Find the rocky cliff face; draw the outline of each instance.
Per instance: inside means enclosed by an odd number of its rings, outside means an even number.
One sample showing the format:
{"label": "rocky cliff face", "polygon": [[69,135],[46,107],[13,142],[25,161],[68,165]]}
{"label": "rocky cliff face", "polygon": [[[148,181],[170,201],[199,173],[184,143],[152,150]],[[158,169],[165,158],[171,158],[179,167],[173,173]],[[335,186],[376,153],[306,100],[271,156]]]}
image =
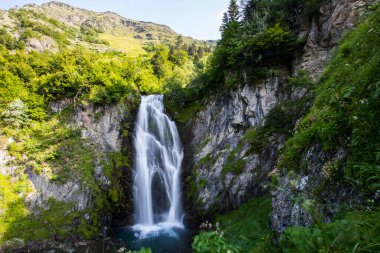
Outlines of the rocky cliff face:
{"label": "rocky cliff face", "polygon": [[[9,155],[7,150],[14,141],[14,139],[2,140],[0,148],[0,173],[11,178],[11,180],[17,180],[21,175],[26,177],[29,187],[24,199],[24,203],[31,217],[42,210],[49,212],[51,200],[64,206],[70,205],[70,212],[78,214],[75,220],[68,221],[74,228],[67,228],[76,230],[84,222],[95,226],[95,232],[100,226],[105,227],[110,226],[112,216],[118,207],[122,207],[125,212],[132,206],[129,194],[131,189],[127,179],[131,172],[127,162],[119,165],[114,157],[116,153],[122,155],[129,161],[130,145],[126,131],[133,126],[132,106],[128,103],[120,103],[115,105],[105,106],[83,105],[75,106],[73,111],[65,117],[68,127],[80,132],[80,141],[93,155],[93,167],[88,169],[91,174],[84,178],[80,176],[70,177],[63,182],[55,182],[48,171],[37,172],[27,165],[23,167],[14,165],[17,159]],[[73,107],[73,101],[69,99],[51,103],[51,112],[58,114],[63,113],[66,108]],[[95,214],[100,216],[98,222],[94,224],[92,219]],[[107,231],[101,229],[97,235],[105,236]],[[99,207],[99,200],[111,203]],[[118,199],[114,211],[112,197]],[[108,192],[117,191],[112,195]],[[75,168],[69,168],[75,172]],[[95,180],[91,184],[90,179]],[[24,155],[23,159],[28,160]]]}
{"label": "rocky cliff face", "polygon": [[[103,170],[102,161],[107,158],[107,153],[112,152],[120,152],[122,140],[121,133],[127,109],[121,104],[111,106],[99,107],[95,107],[91,104],[87,106],[77,106],[72,117],[72,127],[81,131],[81,137],[84,142],[88,142],[95,145],[97,159],[95,160],[94,176],[99,181],[99,185],[105,187],[111,183],[104,175]],[[32,206],[37,205],[43,205],[50,198],[68,203],[75,203],[77,210],[84,210],[92,207],[93,194],[90,189],[83,187],[80,177],[73,181],[69,181],[62,185],[53,183],[43,174],[37,174],[27,169],[28,177],[33,186],[34,190],[26,199]],[[53,104],[51,106],[53,112],[60,113],[63,109],[72,104],[72,100],[64,100]]]}
{"label": "rocky cliff face", "polygon": [[[189,144],[185,147],[189,156],[185,160],[186,191],[193,194],[187,194],[188,202],[197,202],[201,210],[196,210],[192,204],[187,207],[192,212],[207,214],[216,209],[223,210],[237,207],[249,198],[267,191],[271,176],[276,173],[276,163],[281,149],[286,139],[283,134],[276,134],[269,137],[265,147],[258,149],[247,141],[250,137],[250,129],[256,129],[265,123],[267,115],[275,106],[287,101],[294,101],[301,98],[305,95],[305,89],[296,89],[286,92],[287,83],[286,76],[296,76],[300,69],[308,71],[314,80],[318,80],[335,47],[339,42],[345,31],[353,27],[360,20],[360,16],[370,3],[366,1],[332,0],[323,3],[320,9],[320,14],[309,21],[305,19],[300,27],[299,36],[307,41],[302,54],[289,65],[281,68],[277,75],[255,84],[244,83],[236,90],[209,98],[204,107],[185,127],[191,131],[184,137]],[[280,232],[288,225],[308,225],[312,223],[312,218],[300,203],[295,203],[294,199],[300,195],[307,199],[313,198],[307,193],[328,181],[328,175],[323,174],[323,168],[338,163],[344,163],[347,155],[344,149],[338,149],[334,153],[325,154],[320,147],[313,147],[304,159],[313,173],[302,175],[276,175],[277,188],[271,191],[273,209],[271,214],[272,226],[275,231]],[[320,198],[325,205],[316,207],[327,215],[325,219],[330,219],[338,204],[347,201],[348,196],[353,199],[350,203],[361,201],[359,196],[354,199],[352,189],[338,183],[321,190]]]}
{"label": "rocky cliff face", "polygon": [[[266,176],[274,167],[275,154],[278,148],[268,149],[259,154],[249,154],[249,145],[244,140],[246,130],[263,123],[263,120],[268,113],[278,102],[284,100],[287,96],[282,90],[284,82],[283,77],[288,72],[284,70],[281,77],[275,76],[269,78],[254,86],[247,84],[237,90],[210,98],[203,111],[199,112],[196,118],[191,122],[192,134],[189,138],[190,142],[188,154],[192,155],[194,167],[192,172],[197,190],[196,201],[200,203],[204,211],[213,207],[230,208],[236,208],[247,199],[247,196],[263,191],[268,181]],[[230,162],[233,166],[237,166],[239,171],[231,171],[226,167]],[[235,153],[235,157],[231,158],[231,153]],[[190,168],[185,168],[186,172]]]}
{"label": "rocky cliff face", "polygon": [[319,15],[313,17],[312,20],[302,20],[300,25],[299,38],[306,39],[306,44],[302,56],[296,59],[292,65],[293,67],[293,71],[296,72],[302,69],[308,71],[315,80],[318,79],[327,63],[334,49],[338,44],[345,31],[346,31],[354,27],[359,21],[361,16],[369,5],[376,1],[372,0],[368,1],[342,0],[329,0],[322,3],[319,10]]}
{"label": "rocky cliff face", "polygon": [[279,173],[277,178],[276,187],[271,191],[272,199],[272,205],[271,222],[273,231],[280,233],[288,226],[307,226],[312,224],[314,217],[310,215],[314,210],[322,214],[323,221],[332,221],[334,214],[339,210],[340,206],[345,205],[348,209],[363,202],[363,196],[353,189],[351,185],[347,185],[331,179],[337,175],[344,175],[340,165],[345,165],[347,160],[347,153],[345,149],[339,147],[333,152],[327,153],[323,151],[321,146],[317,145],[308,150],[306,154],[302,159],[303,166],[307,167],[308,173],[296,173],[292,172],[286,173]]}

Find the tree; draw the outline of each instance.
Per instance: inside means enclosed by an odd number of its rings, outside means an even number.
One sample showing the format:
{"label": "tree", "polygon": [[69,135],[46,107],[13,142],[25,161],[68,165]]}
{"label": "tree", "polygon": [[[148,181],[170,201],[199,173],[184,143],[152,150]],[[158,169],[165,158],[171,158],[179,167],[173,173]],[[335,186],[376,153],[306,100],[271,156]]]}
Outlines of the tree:
{"label": "tree", "polygon": [[189,46],[188,50],[188,54],[191,56],[195,56],[194,55],[196,51],[196,47],[197,47],[195,43],[193,43]]}
{"label": "tree", "polygon": [[204,55],[204,51],[203,47],[199,47],[197,51],[197,54],[199,58],[203,58]]}
{"label": "tree", "polygon": [[180,34],[177,38],[176,43],[176,48],[179,49],[180,49],[184,42],[183,36],[181,35]]}
{"label": "tree", "polygon": [[233,22],[237,22],[239,18],[239,7],[236,0],[230,0],[230,3],[227,12],[226,11],[223,15],[222,24],[220,28],[220,32],[221,30],[222,32],[227,28],[229,24]]}
{"label": "tree", "polygon": [[153,68],[154,72],[154,73],[158,78],[162,78],[168,75],[170,75],[169,74],[171,70],[171,66],[169,60],[168,61],[170,51],[169,50],[166,46],[158,46],[155,48],[155,52],[150,60],[150,62]]}
{"label": "tree", "polygon": [[8,105],[8,107],[3,111],[2,115],[4,122],[17,128],[19,128],[25,125],[29,119],[27,113],[27,107],[22,100],[18,99],[16,99]]}
{"label": "tree", "polygon": [[229,22],[229,18],[227,12],[224,12],[222,22],[222,24],[220,28],[220,31],[223,32],[226,28]]}
{"label": "tree", "polygon": [[230,22],[234,22],[238,21],[239,17],[239,7],[236,0],[230,0],[230,4],[227,12],[228,12],[229,23]]}

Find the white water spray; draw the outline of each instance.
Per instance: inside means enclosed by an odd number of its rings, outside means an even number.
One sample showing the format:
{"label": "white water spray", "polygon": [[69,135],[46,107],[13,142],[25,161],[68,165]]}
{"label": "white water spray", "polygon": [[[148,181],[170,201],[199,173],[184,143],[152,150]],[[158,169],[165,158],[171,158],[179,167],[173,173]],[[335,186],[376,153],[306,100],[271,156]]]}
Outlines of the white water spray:
{"label": "white water spray", "polygon": [[142,96],[136,123],[134,140],[135,156],[134,167],[135,173],[134,182],[135,228],[139,230],[153,230],[165,227],[183,227],[182,220],[180,181],[180,171],[183,158],[183,149],[175,123],[164,113],[163,99],[163,95],[151,95],[147,96]]}

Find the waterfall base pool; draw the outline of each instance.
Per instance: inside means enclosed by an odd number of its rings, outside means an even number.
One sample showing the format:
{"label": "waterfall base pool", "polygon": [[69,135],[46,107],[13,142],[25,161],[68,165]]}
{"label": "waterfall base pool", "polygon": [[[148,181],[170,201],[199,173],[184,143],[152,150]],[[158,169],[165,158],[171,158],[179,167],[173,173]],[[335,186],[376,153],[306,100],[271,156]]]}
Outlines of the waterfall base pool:
{"label": "waterfall base pool", "polygon": [[191,247],[191,235],[189,231],[183,228],[174,227],[170,228],[158,224],[151,227],[147,227],[141,230],[134,227],[127,227],[121,228],[115,231],[116,232],[115,239],[121,240],[125,244],[127,248],[134,250],[138,250],[143,247],[151,249],[153,253],[187,253],[192,252]]}

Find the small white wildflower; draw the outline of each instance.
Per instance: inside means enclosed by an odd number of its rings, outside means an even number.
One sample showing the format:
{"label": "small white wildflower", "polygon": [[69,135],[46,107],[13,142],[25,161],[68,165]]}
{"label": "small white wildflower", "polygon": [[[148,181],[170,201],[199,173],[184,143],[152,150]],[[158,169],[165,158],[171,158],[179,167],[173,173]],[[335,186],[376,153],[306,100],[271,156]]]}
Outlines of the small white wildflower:
{"label": "small white wildflower", "polygon": [[119,248],[117,252],[120,253],[124,252],[126,250],[123,246],[122,248]]}

